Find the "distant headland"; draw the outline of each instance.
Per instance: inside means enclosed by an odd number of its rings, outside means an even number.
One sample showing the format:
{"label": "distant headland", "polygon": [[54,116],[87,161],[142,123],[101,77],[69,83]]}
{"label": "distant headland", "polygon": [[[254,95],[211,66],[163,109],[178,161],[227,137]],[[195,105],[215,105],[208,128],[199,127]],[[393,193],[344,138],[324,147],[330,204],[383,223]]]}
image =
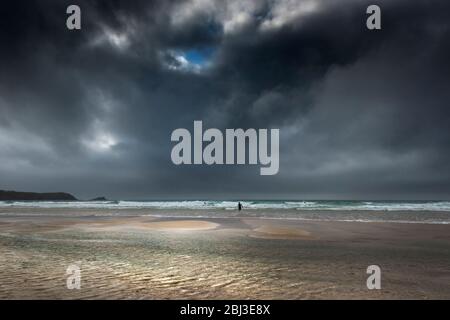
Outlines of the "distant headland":
{"label": "distant headland", "polygon": [[68,193],[61,192],[49,193],[22,192],[10,191],[0,190],[0,201],[77,201],[78,199],[72,195]]}

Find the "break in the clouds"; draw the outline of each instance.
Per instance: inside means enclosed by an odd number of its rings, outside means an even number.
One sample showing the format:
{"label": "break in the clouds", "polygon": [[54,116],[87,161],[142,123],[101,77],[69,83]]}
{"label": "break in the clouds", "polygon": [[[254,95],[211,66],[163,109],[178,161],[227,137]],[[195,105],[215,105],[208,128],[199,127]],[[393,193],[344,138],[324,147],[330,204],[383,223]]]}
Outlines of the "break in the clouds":
{"label": "break in the clouds", "polygon": [[[113,198],[284,198],[448,199],[450,194],[450,61],[450,3],[446,0],[380,0],[376,2],[382,9],[382,30],[371,31],[366,28],[366,7],[374,2],[363,0],[285,0],[271,1],[217,0],[163,1],[120,0],[90,1],[23,0],[3,2],[0,11],[0,189],[71,192],[80,197],[103,195]],[[257,166],[175,166],[170,159],[171,133],[176,128],[192,129],[194,120],[202,120],[205,128],[280,128],[280,170],[276,176],[259,176]],[[66,7],[77,3],[82,11],[82,30],[70,32],[66,27]]]}

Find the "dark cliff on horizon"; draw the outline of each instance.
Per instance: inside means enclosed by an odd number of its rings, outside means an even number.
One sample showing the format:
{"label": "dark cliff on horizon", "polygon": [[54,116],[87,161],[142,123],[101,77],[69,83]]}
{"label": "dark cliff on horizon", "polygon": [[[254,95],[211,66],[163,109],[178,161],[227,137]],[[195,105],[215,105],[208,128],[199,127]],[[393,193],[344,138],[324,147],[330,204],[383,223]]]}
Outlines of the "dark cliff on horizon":
{"label": "dark cliff on horizon", "polygon": [[72,195],[68,193],[61,192],[49,193],[22,192],[10,191],[0,190],[0,201],[74,201],[79,200]]}

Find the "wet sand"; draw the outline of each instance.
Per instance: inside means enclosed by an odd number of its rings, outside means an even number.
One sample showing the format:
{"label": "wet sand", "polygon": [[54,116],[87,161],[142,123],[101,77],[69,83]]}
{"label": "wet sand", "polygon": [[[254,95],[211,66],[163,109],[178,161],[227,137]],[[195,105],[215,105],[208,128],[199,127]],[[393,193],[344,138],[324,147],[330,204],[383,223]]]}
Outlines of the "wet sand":
{"label": "wet sand", "polygon": [[[233,218],[161,218],[148,216],[108,217],[82,216],[0,216],[0,299],[269,299],[450,299],[450,225],[306,221],[283,220],[239,217]],[[366,286],[366,268],[374,263],[382,269],[382,290],[368,290]],[[81,272],[81,290],[69,290],[66,286],[66,268],[73,264],[79,265]]]}

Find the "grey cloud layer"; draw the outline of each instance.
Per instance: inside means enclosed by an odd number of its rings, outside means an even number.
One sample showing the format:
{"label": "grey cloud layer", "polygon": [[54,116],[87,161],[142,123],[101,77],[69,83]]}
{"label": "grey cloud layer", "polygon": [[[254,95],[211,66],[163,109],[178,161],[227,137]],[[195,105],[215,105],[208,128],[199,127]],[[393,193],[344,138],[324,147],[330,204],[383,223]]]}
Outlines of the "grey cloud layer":
{"label": "grey cloud layer", "polygon": [[[365,9],[371,1],[291,0],[269,1],[77,1],[82,9],[82,31],[72,33],[65,28],[65,9],[71,1],[17,1],[2,5],[0,35],[0,188],[43,191],[64,190],[86,198],[100,194],[122,198],[376,198],[447,198],[450,193],[449,111],[450,53],[450,4],[445,0],[381,1],[383,30],[372,33],[365,28]],[[170,160],[170,133],[179,126],[191,129],[194,120],[203,120],[205,126],[223,128],[276,127],[281,129],[280,174],[272,177],[260,177],[257,167],[238,167],[174,166]],[[184,59],[189,51],[210,52],[201,66]]]}

